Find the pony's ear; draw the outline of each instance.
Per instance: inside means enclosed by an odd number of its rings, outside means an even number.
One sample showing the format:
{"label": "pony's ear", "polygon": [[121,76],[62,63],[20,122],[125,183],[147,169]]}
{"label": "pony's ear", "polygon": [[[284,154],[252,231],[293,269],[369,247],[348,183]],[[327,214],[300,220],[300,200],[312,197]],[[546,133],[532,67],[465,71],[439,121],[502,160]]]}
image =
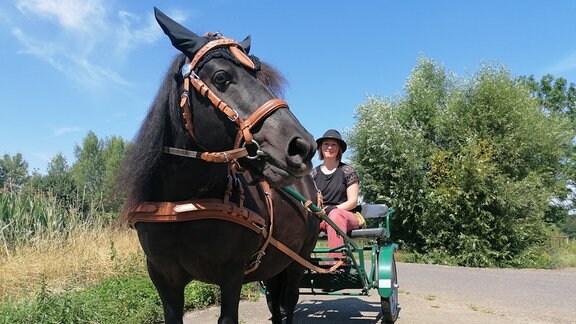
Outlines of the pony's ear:
{"label": "pony's ear", "polygon": [[251,37],[249,34],[244,40],[239,43],[240,45],[244,50],[246,54],[249,54],[251,43]]}
{"label": "pony's ear", "polygon": [[170,39],[173,46],[191,59],[199,49],[209,41],[205,38],[201,37],[190,31],[163,13],[158,8],[154,7],[155,17],[158,23],[164,32]]}

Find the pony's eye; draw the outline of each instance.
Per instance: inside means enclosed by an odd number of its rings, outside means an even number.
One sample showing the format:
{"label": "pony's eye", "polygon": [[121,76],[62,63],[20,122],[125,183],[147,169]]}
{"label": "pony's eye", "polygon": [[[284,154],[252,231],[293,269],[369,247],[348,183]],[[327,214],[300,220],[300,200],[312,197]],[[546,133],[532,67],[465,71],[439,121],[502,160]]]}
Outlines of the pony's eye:
{"label": "pony's eye", "polygon": [[230,76],[227,72],[223,71],[218,71],[213,75],[212,80],[215,85],[222,88],[226,87],[229,82],[230,82]]}

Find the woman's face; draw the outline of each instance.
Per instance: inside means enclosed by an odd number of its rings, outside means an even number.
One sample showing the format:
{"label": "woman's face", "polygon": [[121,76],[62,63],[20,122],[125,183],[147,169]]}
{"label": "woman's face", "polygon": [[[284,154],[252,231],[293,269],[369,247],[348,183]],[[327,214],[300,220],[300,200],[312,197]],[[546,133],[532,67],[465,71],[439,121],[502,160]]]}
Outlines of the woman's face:
{"label": "woman's face", "polygon": [[337,141],[335,140],[327,139],[322,142],[322,153],[325,159],[328,158],[337,158],[339,150],[339,145]]}

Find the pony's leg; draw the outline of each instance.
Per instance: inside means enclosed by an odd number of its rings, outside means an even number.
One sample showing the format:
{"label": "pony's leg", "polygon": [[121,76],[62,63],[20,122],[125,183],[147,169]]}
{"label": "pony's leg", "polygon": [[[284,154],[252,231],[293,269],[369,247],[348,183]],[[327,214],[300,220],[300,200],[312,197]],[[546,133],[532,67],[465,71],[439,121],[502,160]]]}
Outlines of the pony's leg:
{"label": "pony's leg", "polygon": [[294,312],[299,299],[299,292],[300,286],[304,273],[304,269],[299,263],[293,262],[289,267],[284,270],[285,274],[284,288],[282,292],[280,309],[284,312],[285,316],[285,324],[291,324],[293,321]]}
{"label": "pony's leg", "polygon": [[192,279],[188,274],[181,270],[174,270],[168,275],[161,271],[157,270],[153,263],[147,260],[147,266],[149,275],[159,295],[162,302],[164,314],[164,319],[166,324],[183,324],[184,292],[185,287]]}
{"label": "pony's leg", "polygon": [[278,323],[282,323],[283,318],[286,317],[286,312],[283,306],[282,298],[284,294],[284,291],[286,279],[286,270],[284,270],[272,278],[265,281],[266,289],[268,293],[266,297],[267,301],[267,304],[272,316],[270,320],[275,324]]}
{"label": "pony's leg", "polygon": [[218,324],[238,324],[238,312],[240,297],[244,276],[244,268],[242,264],[241,266],[231,267],[226,267],[229,269],[240,269],[240,272],[230,271],[226,274],[228,278],[220,285],[221,295],[221,299],[220,316],[218,320]]}

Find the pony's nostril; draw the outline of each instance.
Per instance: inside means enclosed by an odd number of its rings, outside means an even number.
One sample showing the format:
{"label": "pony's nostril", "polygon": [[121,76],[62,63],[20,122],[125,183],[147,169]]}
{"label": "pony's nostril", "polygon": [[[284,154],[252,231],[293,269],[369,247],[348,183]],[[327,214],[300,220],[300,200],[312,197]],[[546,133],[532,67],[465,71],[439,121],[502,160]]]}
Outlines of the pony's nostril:
{"label": "pony's nostril", "polygon": [[291,156],[302,156],[302,157],[306,156],[309,150],[310,145],[300,137],[297,137],[292,140],[289,144],[288,151],[288,155]]}
{"label": "pony's nostril", "polygon": [[288,148],[288,157],[287,162],[294,167],[301,168],[308,163],[311,159],[314,153],[314,149],[313,145],[309,142],[300,137],[296,137],[290,141]]}

